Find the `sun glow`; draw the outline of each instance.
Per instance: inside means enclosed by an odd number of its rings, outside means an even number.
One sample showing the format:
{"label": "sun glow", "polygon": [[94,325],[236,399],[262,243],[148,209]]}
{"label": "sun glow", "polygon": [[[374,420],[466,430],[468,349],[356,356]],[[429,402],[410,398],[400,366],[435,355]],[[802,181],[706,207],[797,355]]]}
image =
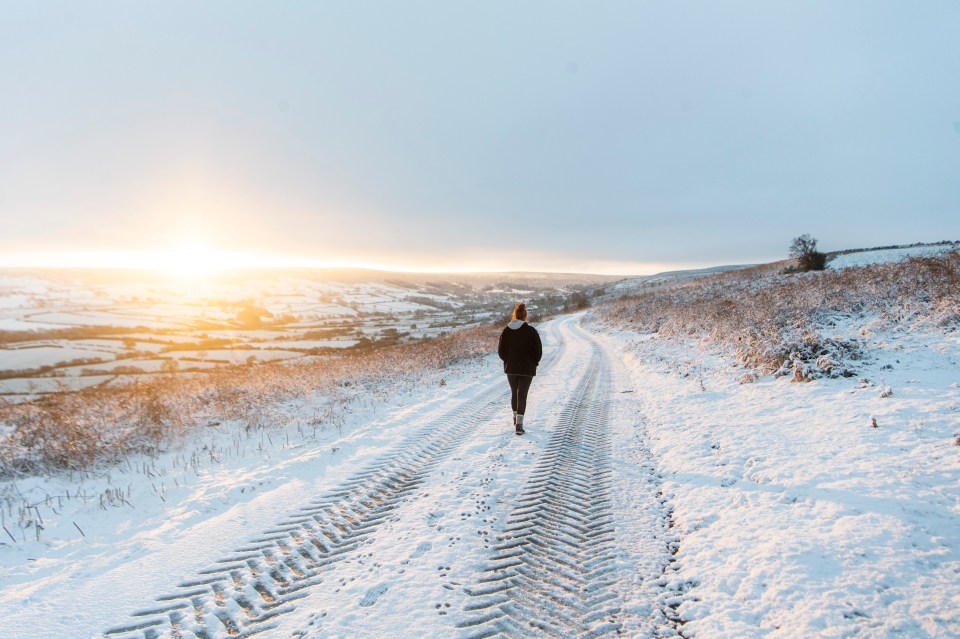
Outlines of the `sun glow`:
{"label": "sun glow", "polygon": [[300,266],[304,264],[293,260],[209,248],[201,244],[193,242],[185,242],[169,248],[132,251],[118,251],[114,250],[73,252],[67,251],[54,253],[42,252],[19,256],[15,255],[5,256],[9,259],[0,259],[0,266],[22,267],[149,270],[178,278],[197,278],[232,269],[263,268],[291,266]]}
{"label": "sun glow", "polygon": [[481,258],[450,259],[429,265],[411,260],[380,254],[374,259],[346,259],[341,255],[321,259],[315,256],[291,254],[282,257],[272,254],[234,251],[212,248],[194,240],[187,240],[169,247],[138,250],[103,250],[15,253],[0,253],[0,267],[19,267],[139,270],[153,271],[165,278],[179,282],[208,280],[221,273],[236,270],[265,269],[364,269],[393,272],[448,273],[471,273],[517,271],[580,273],[616,275],[645,275],[665,271],[706,266],[698,264],[676,264],[559,259],[550,255],[526,255],[521,259],[508,255],[497,255],[499,259]]}
{"label": "sun glow", "polygon": [[253,266],[253,260],[237,254],[227,252],[210,250],[200,244],[186,243],[165,251],[159,252],[152,256],[155,262],[152,268],[172,276],[185,279],[204,278],[218,271]]}

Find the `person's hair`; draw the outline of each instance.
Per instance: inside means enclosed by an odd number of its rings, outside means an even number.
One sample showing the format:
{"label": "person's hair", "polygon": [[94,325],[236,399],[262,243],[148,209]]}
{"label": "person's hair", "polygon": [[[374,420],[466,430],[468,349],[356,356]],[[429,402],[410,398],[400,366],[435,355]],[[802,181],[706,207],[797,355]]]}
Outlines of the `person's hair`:
{"label": "person's hair", "polygon": [[525,303],[521,302],[516,304],[513,313],[513,318],[520,320],[526,320],[527,316],[527,311]]}

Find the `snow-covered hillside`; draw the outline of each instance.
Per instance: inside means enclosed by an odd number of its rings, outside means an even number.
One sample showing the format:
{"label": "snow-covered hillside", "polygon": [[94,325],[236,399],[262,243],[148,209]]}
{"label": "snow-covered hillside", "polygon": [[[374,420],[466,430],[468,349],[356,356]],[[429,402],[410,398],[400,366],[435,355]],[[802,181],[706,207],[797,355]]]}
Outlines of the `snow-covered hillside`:
{"label": "snow-covered hillside", "polygon": [[647,276],[630,277],[617,282],[603,288],[602,299],[609,300],[628,295],[636,295],[663,288],[677,286],[713,275],[748,268],[752,265],[725,265],[707,268],[669,271]]}
{"label": "snow-covered hillside", "polygon": [[582,313],[540,324],[546,354],[531,394],[527,437],[512,435],[505,382],[495,356],[422,377],[416,386],[355,397],[345,421],[312,422],[324,399],[306,397],[286,410],[300,412],[286,427],[251,431],[241,423],[220,423],[158,458],[133,458],[110,470],[4,482],[0,586],[5,637],[224,637],[256,631],[270,637],[675,636],[734,639],[757,637],[945,637],[960,634],[960,547],[960,411],[960,339],[937,332],[874,327],[859,377],[795,384],[769,375],[743,383],[743,369],[707,344],[665,340],[587,323],[593,333],[581,329]]}
{"label": "snow-covered hillside", "polygon": [[[0,601],[4,638],[53,637],[132,639],[271,637],[676,637],[711,639],[960,637],[960,338],[957,333],[960,254],[943,257],[790,275],[773,265],[723,274],[681,287],[651,287],[647,294],[539,323],[545,356],[533,384],[524,437],[514,436],[494,331],[474,328],[439,340],[377,350],[315,365],[220,368],[218,375],[169,377],[169,384],[59,395],[7,406],[0,421],[4,475],[0,482]],[[90,337],[75,353],[84,358],[103,344]],[[71,470],[32,475],[43,462]]]}
{"label": "snow-covered hillside", "polygon": [[831,258],[828,263],[828,268],[835,269],[864,266],[872,264],[879,264],[898,261],[912,257],[923,257],[940,255],[947,251],[957,248],[956,244],[933,244],[931,245],[919,245],[907,247],[858,251],[842,253]]}

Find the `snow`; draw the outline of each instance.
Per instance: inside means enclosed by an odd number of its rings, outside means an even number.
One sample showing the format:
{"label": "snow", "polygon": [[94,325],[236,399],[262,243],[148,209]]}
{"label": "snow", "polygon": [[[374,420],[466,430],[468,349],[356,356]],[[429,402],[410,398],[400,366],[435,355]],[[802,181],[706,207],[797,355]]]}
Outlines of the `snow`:
{"label": "snow", "polygon": [[[485,542],[504,519],[562,407],[557,402],[569,394],[570,377],[582,373],[575,367],[588,345],[571,344],[556,367],[537,379],[540,394],[530,397],[531,436],[518,441],[510,430],[506,386],[499,364],[492,355],[481,364],[443,372],[445,384],[438,384],[439,373],[426,381],[426,387],[354,410],[340,433],[331,427],[314,432],[290,426],[287,433],[252,432],[225,423],[154,462],[142,458],[99,475],[17,480],[15,493],[36,504],[45,523],[38,542],[33,527],[18,530],[18,542],[2,549],[3,573],[1,595],[7,637],[62,636],[95,636],[105,628],[124,623],[130,612],[153,605],[153,600],[231,548],[235,548],[326,491],[419,432],[449,427],[451,413],[476,414],[469,406],[485,406],[480,428],[431,474],[429,483],[395,523],[368,551],[383,559],[370,566],[362,556],[344,570],[345,579],[358,582],[340,593],[326,590],[311,593],[312,601],[330,611],[324,626],[336,632],[384,636],[401,618],[409,621],[410,637],[445,621],[446,604],[457,598],[455,612],[459,614],[465,594],[447,591],[451,584],[475,574],[487,554]],[[287,628],[309,628],[311,607],[301,606],[283,622]],[[557,328],[543,327],[546,347],[557,351]],[[196,449],[202,451],[195,472],[186,461]],[[431,615],[409,609],[413,599],[430,608]],[[302,408],[303,422],[318,409],[308,401]],[[100,500],[118,490],[123,498],[109,498],[104,510]],[[357,616],[375,604],[378,616]],[[80,493],[89,499],[55,497]],[[452,567],[450,571],[437,571],[440,562]],[[484,494],[487,506],[475,503]]]}
{"label": "snow", "polygon": [[[88,371],[92,371],[111,372],[118,368],[125,367],[135,367],[146,373],[155,373],[161,371],[164,364],[171,360],[165,359],[142,359],[127,358],[98,364],[89,364],[72,367],[66,367],[61,369],[65,375],[76,375]],[[191,362],[188,364],[184,362],[183,367],[189,366],[192,367],[202,363],[198,362]],[[210,363],[207,367],[213,367],[214,363]]]}
{"label": "snow", "polygon": [[12,290],[21,293],[43,295],[49,293],[51,286],[51,282],[45,279],[37,277],[21,276],[17,276],[4,273],[0,273],[0,288]]}
{"label": "snow", "polygon": [[359,301],[359,304],[368,312],[399,313],[412,313],[421,310],[432,310],[430,307],[415,303],[377,299],[378,300],[369,300]]}
{"label": "snow", "polygon": [[[196,343],[198,338],[192,335],[175,335],[171,334],[153,335],[136,333],[138,334],[124,334],[123,339],[129,339],[142,340],[149,343],[158,344],[164,348],[169,344],[177,344]],[[211,336],[215,332],[210,332]]]}
{"label": "snow", "polygon": [[31,319],[9,318],[0,318],[0,331],[32,331],[43,330],[60,329],[64,328],[64,324],[57,324],[31,321]]}
{"label": "snow", "polygon": [[[278,408],[292,416],[285,430],[252,430],[231,422],[212,425],[175,450],[88,473],[9,480],[0,485],[0,513],[15,542],[0,529],[0,593],[4,638],[101,637],[104,630],[129,624],[134,611],[153,608],[183,582],[319,504],[349,484],[363,498],[361,470],[415,463],[424,445],[431,459],[408,471],[421,477],[369,526],[356,546],[322,569],[318,585],[301,590],[264,636],[307,638],[473,636],[489,626],[458,628],[477,619],[475,590],[492,568],[497,545],[530,498],[559,488],[560,477],[532,483],[566,428],[600,424],[609,439],[596,453],[609,473],[608,487],[601,472],[591,490],[609,490],[593,500],[609,520],[609,555],[601,558],[613,597],[609,617],[623,635],[739,639],[755,637],[943,637],[960,635],[960,450],[953,442],[960,434],[960,335],[877,326],[864,337],[868,354],[858,377],[797,384],[769,377],[741,385],[744,371],[705,344],[669,342],[638,333],[585,331],[580,313],[539,324],[546,358],[531,390],[526,437],[511,434],[505,381],[495,355],[430,375],[415,385],[357,395],[339,409],[322,396],[301,398]],[[546,622],[564,616],[564,591],[555,591],[537,611]],[[341,422],[315,420],[328,409],[341,410]],[[361,508],[348,493],[332,502]],[[307,566],[293,553],[286,561],[300,571]],[[567,507],[565,502],[550,506],[551,518]],[[304,525],[323,526],[322,513]],[[552,577],[572,580],[573,570]]]}
{"label": "snow", "polygon": [[746,268],[752,265],[727,265],[700,269],[693,269],[663,272],[652,275],[632,277],[621,280],[606,287],[608,293],[603,297],[609,299],[619,296],[640,294],[645,291],[657,288],[675,286],[720,273]]}
{"label": "snow", "polygon": [[[399,331],[404,339],[422,337],[477,324],[508,303],[478,286],[493,281],[515,281],[542,296],[558,294],[573,284],[581,286],[606,280],[591,276],[566,276],[561,278],[515,274],[436,276],[351,271],[263,270],[224,273],[195,281],[173,280],[145,271],[80,271],[68,270],[32,270],[28,276],[17,272],[0,272],[0,331],[36,331],[37,342],[54,330],[75,339],[46,340],[44,345],[65,347],[65,355],[42,360],[43,366],[69,360],[69,349],[93,347],[94,341],[79,338],[92,337],[115,342],[103,345],[108,359],[144,351],[167,353],[165,344],[186,343],[220,365],[246,361],[251,355],[258,360],[300,359],[298,354],[278,352],[290,348],[346,348],[354,345],[361,337],[376,338],[389,328]],[[252,306],[270,310],[277,320],[241,328],[243,309]],[[240,361],[237,353],[212,353],[212,347],[248,349]],[[63,367],[56,374],[79,375],[85,367]],[[442,309],[468,308],[466,315]],[[197,356],[197,352],[168,356],[175,358]],[[35,388],[53,388],[49,382],[39,382]],[[126,330],[145,327],[135,336]],[[96,366],[93,370],[113,370],[108,366]],[[214,343],[218,339],[229,339],[231,343]],[[1,366],[6,352],[0,351]],[[416,323],[416,334],[408,333]],[[139,340],[128,348],[129,340]]]}
{"label": "snow", "polygon": [[680,536],[675,583],[695,584],[679,608],[685,631],[696,637],[956,637],[960,631],[960,450],[953,442],[960,433],[960,340],[956,334],[887,331],[875,333],[867,340],[871,357],[860,379],[819,380],[805,385],[767,377],[751,384],[740,384],[744,371],[702,345],[672,343],[627,333],[604,338],[621,353],[635,381],[634,390],[645,417]]}
{"label": "snow", "polygon": [[[69,377],[43,377],[21,378],[0,379],[0,395],[11,396],[15,399],[25,399],[39,394],[59,392],[66,390],[77,390],[97,385],[113,379],[113,375],[93,375],[89,376]],[[110,365],[115,366],[115,362]]]}
{"label": "snow", "polygon": [[22,294],[12,294],[0,297],[0,310],[8,309],[27,308],[31,306],[31,300],[29,296]]}
{"label": "snow", "polygon": [[910,247],[861,251],[838,255],[828,262],[828,268],[837,269],[900,261],[912,257],[921,257],[938,255],[946,251],[954,249],[957,245],[919,245]]}
{"label": "snow", "polygon": [[358,340],[350,339],[332,339],[328,340],[290,340],[276,341],[267,346],[277,347],[303,349],[326,348],[345,348],[350,347],[356,344]]}
{"label": "snow", "polygon": [[183,323],[152,314],[137,315],[112,312],[51,312],[34,314],[32,317],[39,319],[41,324],[54,325],[60,328],[83,326],[107,326],[136,328],[140,327],[153,328],[183,328]]}
{"label": "snow", "polygon": [[[224,330],[211,330],[203,332],[211,339],[226,339],[235,342],[253,341],[260,342],[271,342],[281,340],[290,336],[288,332],[280,330],[253,330],[228,329]],[[170,337],[165,335],[164,339]]]}
{"label": "snow", "polygon": [[237,349],[214,349],[189,351],[185,350],[167,353],[168,356],[180,359],[201,360],[239,364],[245,363],[250,356],[259,361],[271,361],[302,357],[302,353],[295,351],[264,349]]}
{"label": "snow", "polygon": [[60,363],[81,359],[93,359],[100,360],[113,358],[113,354],[105,351],[72,347],[54,346],[39,346],[41,347],[10,349],[0,348],[0,370],[17,370],[50,366]]}
{"label": "snow", "polygon": [[[61,342],[66,345],[68,344],[78,347],[84,347],[101,348],[117,354],[128,352],[129,350],[158,353],[169,347],[168,344],[146,341],[138,341],[131,337],[124,336],[124,338],[108,339],[92,339],[72,340],[68,342]],[[126,339],[134,340],[132,349],[128,349],[125,344]]]}

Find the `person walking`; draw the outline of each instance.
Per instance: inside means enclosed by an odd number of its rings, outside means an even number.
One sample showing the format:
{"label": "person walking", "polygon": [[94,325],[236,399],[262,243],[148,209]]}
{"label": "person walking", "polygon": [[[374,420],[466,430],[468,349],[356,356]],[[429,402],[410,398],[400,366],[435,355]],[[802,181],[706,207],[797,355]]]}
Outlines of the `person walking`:
{"label": "person walking", "polygon": [[542,345],[539,334],[535,328],[526,323],[527,315],[526,305],[521,302],[516,305],[513,314],[513,318],[503,330],[499,338],[498,355],[504,364],[504,368],[511,390],[511,406],[513,411],[515,432],[518,436],[525,433],[523,426],[528,392],[542,355]]}

